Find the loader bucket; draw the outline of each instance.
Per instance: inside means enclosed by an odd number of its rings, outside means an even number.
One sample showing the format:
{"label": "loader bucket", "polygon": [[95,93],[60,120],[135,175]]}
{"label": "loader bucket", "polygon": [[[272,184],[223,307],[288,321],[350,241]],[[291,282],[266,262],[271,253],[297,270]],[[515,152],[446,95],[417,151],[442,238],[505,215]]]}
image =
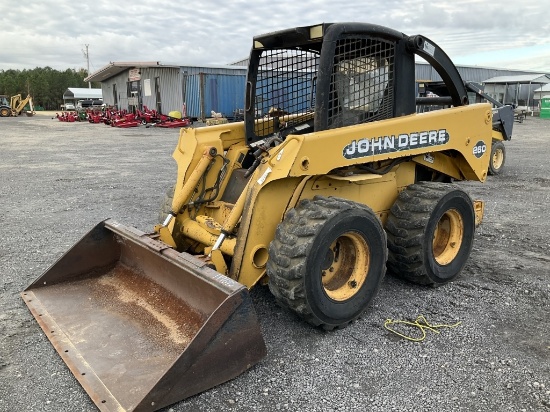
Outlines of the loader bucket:
{"label": "loader bucket", "polygon": [[178,252],[138,230],[107,220],[96,226],[22,293],[24,301],[61,357],[101,411],[154,411],[234,378],[262,359],[267,352],[248,290],[244,286],[218,273],[190,255]]}

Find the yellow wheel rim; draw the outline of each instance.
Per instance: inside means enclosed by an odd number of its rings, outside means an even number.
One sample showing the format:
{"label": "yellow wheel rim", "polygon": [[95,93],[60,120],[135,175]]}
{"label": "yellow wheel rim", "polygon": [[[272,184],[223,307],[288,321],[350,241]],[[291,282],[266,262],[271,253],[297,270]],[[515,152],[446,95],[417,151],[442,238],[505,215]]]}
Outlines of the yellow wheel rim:
{"label": "yellow wheel rim", "polygon": [[446,265],[452,262],[458,254],[464,237],[464,225],[462,217],[456,209],[450,209],[440,219],[436,226],[433,238],[433,251],[436,262],[440,265]]}
{"label": "yellow wheel rim", "polygon": [[497,170],[502,166],[504,158],[504,154],[502,150],[497,148],[494,153],[492,158],[492,162],[493,168]]}
{"label": "yellow wheel rim", "polygon": [[336,301],[343,301],[347,300],[356,294],[364,283],[367,277],[370,263],[370,250],[368,245],[364,238],[359,234],[354,232],[348,232],[334,240],[327,251],[326,257],[322,269],[322,284],[327,295],[332,299]]}

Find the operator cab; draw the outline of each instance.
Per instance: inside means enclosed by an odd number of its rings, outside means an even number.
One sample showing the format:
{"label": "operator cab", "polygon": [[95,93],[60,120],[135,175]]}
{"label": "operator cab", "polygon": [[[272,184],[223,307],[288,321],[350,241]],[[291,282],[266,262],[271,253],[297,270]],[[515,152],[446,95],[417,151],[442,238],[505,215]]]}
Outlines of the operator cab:
{"label": "operator cab", "polygon": [[[250,145],[275,135],[283,139],[289,134],[301,134],[337,128],[415,113],[414,90],[404,88],[403,84],[414,84],[414,54],[397,52],[405,48],[406,36],[399,32],[371,24],[354,23],[301,27],[255,37],[248,70],[245,117],[247,141]],[[401,68],[401,78],[396,78],[397,68]],[[401,99],[394,99],[398,92]]]}
{"label": "operator cab", "polygon": [[415,54],[429,62],[442,78],[451,95],[445,101],[454,106],[468,104],[467,94],[462,80],[456,68],[445,53],[435,44],[422,36],[408,36],[400,32],[381,26],[364,23],[330,23],[314,26],[293,28],[255,37],[249,60],[245,101],[245,119],[246,141],[252,148],[268,141],[283,140],[290,134],[303,134],[354,125],[412,114],[416,112],[415,65]]}

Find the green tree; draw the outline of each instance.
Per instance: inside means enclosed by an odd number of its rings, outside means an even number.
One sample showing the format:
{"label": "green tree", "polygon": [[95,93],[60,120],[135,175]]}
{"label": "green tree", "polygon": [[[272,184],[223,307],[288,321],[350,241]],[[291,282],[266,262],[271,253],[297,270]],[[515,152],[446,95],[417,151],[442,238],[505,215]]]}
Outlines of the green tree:
{"label": "green tree", "polygon": [[[0,93],[9,96],[20,94],[25,98],[28,93],[32,96],[35,104],[43,107],[48,110],[56,110],[63,102],[63,93],[70,87],[88,87],[88,84],[83,79],[88,76],[86,70],[82,68],[77,70],[73,69],[67,69],[63,71],[59,71],[47,66],[42,68],[18,70],[9,69],[7,70],[0,70]],[[92,87],[100,87],[97,83]]]}

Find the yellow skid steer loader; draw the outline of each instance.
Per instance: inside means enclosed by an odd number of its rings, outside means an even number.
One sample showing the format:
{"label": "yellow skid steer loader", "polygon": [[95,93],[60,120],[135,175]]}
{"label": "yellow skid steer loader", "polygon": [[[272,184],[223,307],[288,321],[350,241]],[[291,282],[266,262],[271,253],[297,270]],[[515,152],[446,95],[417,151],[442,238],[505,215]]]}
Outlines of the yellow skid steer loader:
{"label": "yellow skid steer loader", "polygon": [[[410,36],[381,26],[359,23],[339,23],[289,29],[254,37],[247,77],[244,122],[182,130],[173,154],[179,169],[167,217],[148,234],[110,220],[101,222],[21,294],[52,344],[101,411],[152,411],[232,379],[262,359],[267,352],[247,289],[267,284],[278,302],[311,324],[328,330],[344,327],[361,315],[375,296],[387,270],[419,284],[442,285],[458,277],[470,254],[476,224],[482,220],[483,202],[473,200],[452,180],[486,180],[492,136],[509,139],[513,118],[505,107],[494,112],[489,104],[468,104],[468,94],[460,75],[445,53],[434,43],[421,35]],[[443,109],[417,115],[415,106],[427,103],[415,97],[415,54],[427,60],[441,76],[449,91],[448,96],[429,99]]]}

